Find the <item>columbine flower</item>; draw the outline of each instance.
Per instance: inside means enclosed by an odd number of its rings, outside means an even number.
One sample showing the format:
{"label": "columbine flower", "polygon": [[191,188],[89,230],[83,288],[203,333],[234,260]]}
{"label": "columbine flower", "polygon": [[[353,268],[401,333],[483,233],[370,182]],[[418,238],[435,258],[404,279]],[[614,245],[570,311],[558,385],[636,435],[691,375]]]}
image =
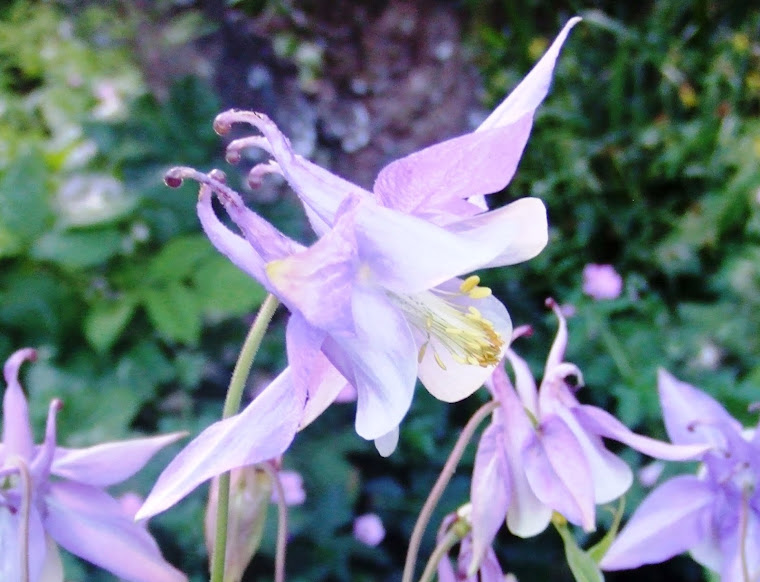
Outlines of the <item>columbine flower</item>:
{"label": "columbine flower", "polygon": [[353,529],[353,534],[356,539],[365,545],[373,547],[379,545],[385,537],[385,530],[381,518],[376,514],[370,513],[359,516],[354,520]]}
{"label": "columbine flower", "polygon": [[456,512],[445,517],[437,534],[437,543],[442,544],[447,535],[454,535],[456,539],[460,539],[458,556],[454,567],[447,555],[442,557],[437,566],[438,582],[505,582],[505,576],[493,548],[489,545],[475,567],[471,568],[473,562],[473,539],[471,531],[471,505],[465,505]]}
{"label": "columbine flower", "polygon": [[612,265],[601,264],[587,264],[583,270],[583,292],[594,299],[599,300],[604,300],[615,299],[619,297],[622,291],[623,283],[622,277],[618,274]]}
{"label": "columbine flower", "polygon": [[63,580],[56,543],[72,553],[113,573],[123,579],[134,582],[180,582],[188,579],[163,559],[156,543],[146,530],[127,516],[121,504],[102,489],[107,486],[121,482],[133,475],[160,449],[182,437],[177,433],[159,437],[107,443],[84,449],[67,449],[56,445],[56,415],[62,403],[57,399],[51,403],[44,442],[40,445],[34,444],[26,399],[18,379],[18,372],[22,363],[35,357],[34,349],[23,349],[14,353],[3,366],[7,387],[3,401],[3,431],[0,449],[0,580],[21,580],[22,564],[28,559],[29,582]]}
{"label": "columbine flower", "polygon": [[[543,379],[538,389],[526,362],[511,350],[506,353],[515,373],[515,387],[501,366],[494,371],[491,388],[501,406],[494,412],[492,424],[484,431],[477,450],[471,490],[474,552],[473,564],[480,560],[505,518],[509,530],[522,538],[535,535],[547,528],[554,510],[589,532],[595,528],[595,505],[607,503],[622,495],[632,483],[632,472],[628,465],[605,448],[602,438],[611,438],[653,457],[669,460],[693,458],[704,452],[707,447],[693,444],[673,445],[635,434],[607,412],[595,406],[579,404],[573,392],[583,384],[581,372],[574,364],[563,361],[567,340],[566,320],[556,302],[548,301],[559,321],[559,329],[547,359]],[[529,328],[518,328],[514,337],[525,335]]]}
{"label": "columbine flower", "polygon": [[665,371],[659,370],[658,385],[666,428],[672,442],[682,444],[709,443],[712,448],[701,459],[703,464],[697,476],[684,475],[670,479],[655,489],[641,504],[603,558],[601,567],[608,570],[626,569],[661,562],[688,550],[697,562],[721,575],[721,582],[751,582],[760,578],[760,429],[746,430],[714,399],[692,386],[678,380]]}
{"label": "columbine flower", "polygon": [[[240,196],[225,185],[220,171],[205,175],[188,168],[176,168],[167,174],[166,183],[176,188],[187,177],[202,182],[197,209],[204,230],[216,248],[280,299],[292,312],[286,332],[289,368],[237,416],[212,425],[177,456],[162,474],[138,516],[144,518],[167,509],[203,481],[232,468],[258,463],[280,455],[291,443],[296,431],[311,423],[349,383],[357,389],[356,431],[363,438],[374,440],[381,454],[389,455],[397,444],[399,424],[410,406],[417,377],[439,399],[452,402],[466,397],[480,386],[501,359],[512,331],[507,310],[475,276],[457,279],[477,269],[514,264],[535,256],[547,243],[546,213],[542,201],[529,197],[487,213],[482,195],[500,190],[510,181],[529,135],[535,110],[547,94],[559,49],[577,19],[571,19],[535,68],[475,132],[435,145],[390,164],[380,172],[373,194],[296,155],[285,137],[267,117],[258,113],[230,111],[217,117],[214,128],[222,134],[235,122],[249,122],[263,134],[231,142],[227,159],[236,160],[244,147],[261,147],[275,159],[253,168],[248,180],[255,184],[269,172],[283,175],[300,198],[319,240],[309,249],[284,235],[244,205]],[[215,194],[243,236],[230,231],[218,218],[211,205]]]}

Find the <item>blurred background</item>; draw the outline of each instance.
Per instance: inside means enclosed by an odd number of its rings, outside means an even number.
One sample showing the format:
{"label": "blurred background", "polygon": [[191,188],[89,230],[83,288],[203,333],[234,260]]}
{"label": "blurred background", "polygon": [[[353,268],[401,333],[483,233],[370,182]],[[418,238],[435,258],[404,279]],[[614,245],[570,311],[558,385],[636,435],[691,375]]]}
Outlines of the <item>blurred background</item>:
{"label": "blurred background", "polygon": [[[658,365],[712,393],[746,424],[757,422],[746,407],[760,399],[760,40],[760,12],[747,1],[667,0],[637,2],[510,0],[413,1],[283,0],[4,1],[0,18],[0,360],[24,345],[39,348],[41,359],[23,371],[39,436],[51,397],[63,398],[59,440],[70,447],[175,429],[197,433],[220,416],[222,398],[244,334],[264,293],[215,251],[198,229],[193,185],[170,191],[162,182],[163,171],[176,164],[224,169],[252,207],[294,238],[309,242],[308,225],[292,193],[273,177],[253,192],[241,183],[245,170],[261,159],[255,153],[234,168],[223,162],[224,142],[212,132],[211,121],[225,107],[253,108],[271,114],[301,154],[368,188],[383,165],[418,148],[473,129],[525,74],[570,16],[583,15],[558,60],[553,89],[536,117],[534,130],[516,177],[505,191],[490,198],[492,207],[525,195],[541,196],[549,208],[551,239],[546,251],[526,264],[481,274],[509,309],[515,324],[531,323],[536,334],[514,345],[539,375],[557,324],[542,305],[552,295],[571,312],[569,358],[583,369],[587,384],[578,397],[605,407],[638,432],[664,438],[654,378]],[[353,404],[337,404],[299,436],[283,463],[303,476],[306,500],[292,510],[287,579],[295,582],[398,580],[412,523],[461,427],[486,396],[476,395],[456,406],[446,406],[419,389],[394,456],[385,460],[353,432]],[[194,580],[205,580],[207,564],[201,524],[206,488],[150,523],[167,557]],[[522,580],[571,580],[558,534],[551,531],[526,542],[501,532],[497,550],[503,566]],[[255,365],[249,395],[285,366],[282,309]],[[609,575],[609,580],[709,580],[698,566],[684,556],[644,572]],[[467,501],[473,445],[439,508],[422,551],[426,560],[439,519]],[[623,284],[601,300],[584,283],[584,266],[612,264]],[[271,580],[275,516],[272,510],[263,545],[244,579]],[[378,548],[366,545],[353,536],[353,519],[368,512],[380,515],[386,534]],[[120,491],[144,495],[173,452],[167,451]],[[66,556],[67,580],[101,582],[113,578]],[[636,482],[626,505],[632,510],[647,490]],[[622,456],[637,469],[649,461],[630,450]],[[673,466],[663,476],[695,467]]]}

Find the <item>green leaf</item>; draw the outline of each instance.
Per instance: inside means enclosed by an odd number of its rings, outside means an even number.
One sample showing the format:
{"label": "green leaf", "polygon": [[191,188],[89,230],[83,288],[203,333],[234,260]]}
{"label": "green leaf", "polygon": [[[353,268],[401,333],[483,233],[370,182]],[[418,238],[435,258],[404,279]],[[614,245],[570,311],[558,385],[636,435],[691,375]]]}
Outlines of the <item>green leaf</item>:
{"label": "green leaf", "polygon": [[0,251],[0,257],[4,254],[14,254],[19,246],[29,243],[42,233],[53,218],[48,202],[49,195],[48,172],[39,152],[33,151],[8,164],[8,169],[0,179]]}
{"label": "green leaf", "polygon": [[37,259],[50,261],[70,269],[84,269],[103,264],[120,252],[122,243],[122,235],[114,228],[68,232],[51,232],[44,235],[37,241],[32,250],[32,256]]}
{"label": "green leaf", "polygon": [[555,527],[562,538],[564,546],[566,558],[570,569],[576,582],[604,582],[604,578],[595,560],[587,553],[582,550],[578,545],[572,533],[569,529],[566,522],[558,523],[553,520]]}
{"label": "green leaf", "polygon": [[178,282],[183,280],[191,275],[199,263],[214,253],[213,248],[205,237],[201,235],[192,235],[173,239],[167,243],[152,260],[148,269],[148,277],[155,281]]}
{"label": "green leaf", "polygon": [[198,294],[199,301],[204,314],[214,317],[222,317],[241,316],[249,313],[259,306],[267,295],[265,289],[249,276],[241,271],[221,255],[213,255],[193,274],[193,281]]}
{"label": "green leaf", "polygon": [[194,293],[181,283],[176,282],[167,284],[164,288],[143,290],[142,302],[152,323],[159,332],[170,340],[195,346],[199,341],[202,324],[201,313]]}
{"label": "green leaf", "polygon": [[131,319],[137,305],[136,299],[131,296],[126,296],[113,301],[103,301],[96,304],[89,311],[84,322],[84,333],[91,346],[99,352],[103,353],[109,351],[113,344],[120,336]]}
{"label": "green leaf", "polygon": [[625,506],[625,497],[621,497],[617,507],[613,512],[613,521],[608,531],[603,538],[587,551],[588,555],[598,564],[602,559],[617,535],[624,512]]}

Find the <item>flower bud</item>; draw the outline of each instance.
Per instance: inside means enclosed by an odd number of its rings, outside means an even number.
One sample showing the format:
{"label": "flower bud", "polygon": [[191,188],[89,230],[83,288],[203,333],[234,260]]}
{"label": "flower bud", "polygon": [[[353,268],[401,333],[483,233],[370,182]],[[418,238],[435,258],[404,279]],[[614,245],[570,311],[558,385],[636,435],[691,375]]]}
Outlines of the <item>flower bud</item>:
{"label": "flower bud", "polygon": [[[229,511],[224,576],[224,582],[240,582],[247,567],[260,545],[272,490],[271,478],[265,471],[254,466],[247,466],[232,470],[230,482]],[[205,533],[207,550],[212,556],[215,543],[219,486],[218,477],[212,481],[205,520]]]}

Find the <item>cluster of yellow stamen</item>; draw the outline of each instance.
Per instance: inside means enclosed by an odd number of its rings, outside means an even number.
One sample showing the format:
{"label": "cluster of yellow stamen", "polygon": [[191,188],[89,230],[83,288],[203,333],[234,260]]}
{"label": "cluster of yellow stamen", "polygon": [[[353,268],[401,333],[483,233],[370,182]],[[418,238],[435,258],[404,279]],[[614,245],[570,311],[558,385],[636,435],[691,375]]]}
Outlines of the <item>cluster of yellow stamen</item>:
{"label": "cluster of yellow stamen", "polygon": [[[483,299],[491,295],[491,288],[479,286],[480,278],[474,275],[467,278],[460,286],[458,292],[447,292],[440,289],[435,289],[413,296],[397,297],[410,321],[428,336],[418,352],[418,361],[422,361],[434,336],[449,352],[453,360],[461,364],[485,367],[496,365],[500,359],[505,341],[495,329],[492,322],[485,318],[477,308],[456,303],[451,298],[465,296],[475,300]],[[434,352],[433,356],[439,367],[446,371],[446,366],[439,354]]]}

